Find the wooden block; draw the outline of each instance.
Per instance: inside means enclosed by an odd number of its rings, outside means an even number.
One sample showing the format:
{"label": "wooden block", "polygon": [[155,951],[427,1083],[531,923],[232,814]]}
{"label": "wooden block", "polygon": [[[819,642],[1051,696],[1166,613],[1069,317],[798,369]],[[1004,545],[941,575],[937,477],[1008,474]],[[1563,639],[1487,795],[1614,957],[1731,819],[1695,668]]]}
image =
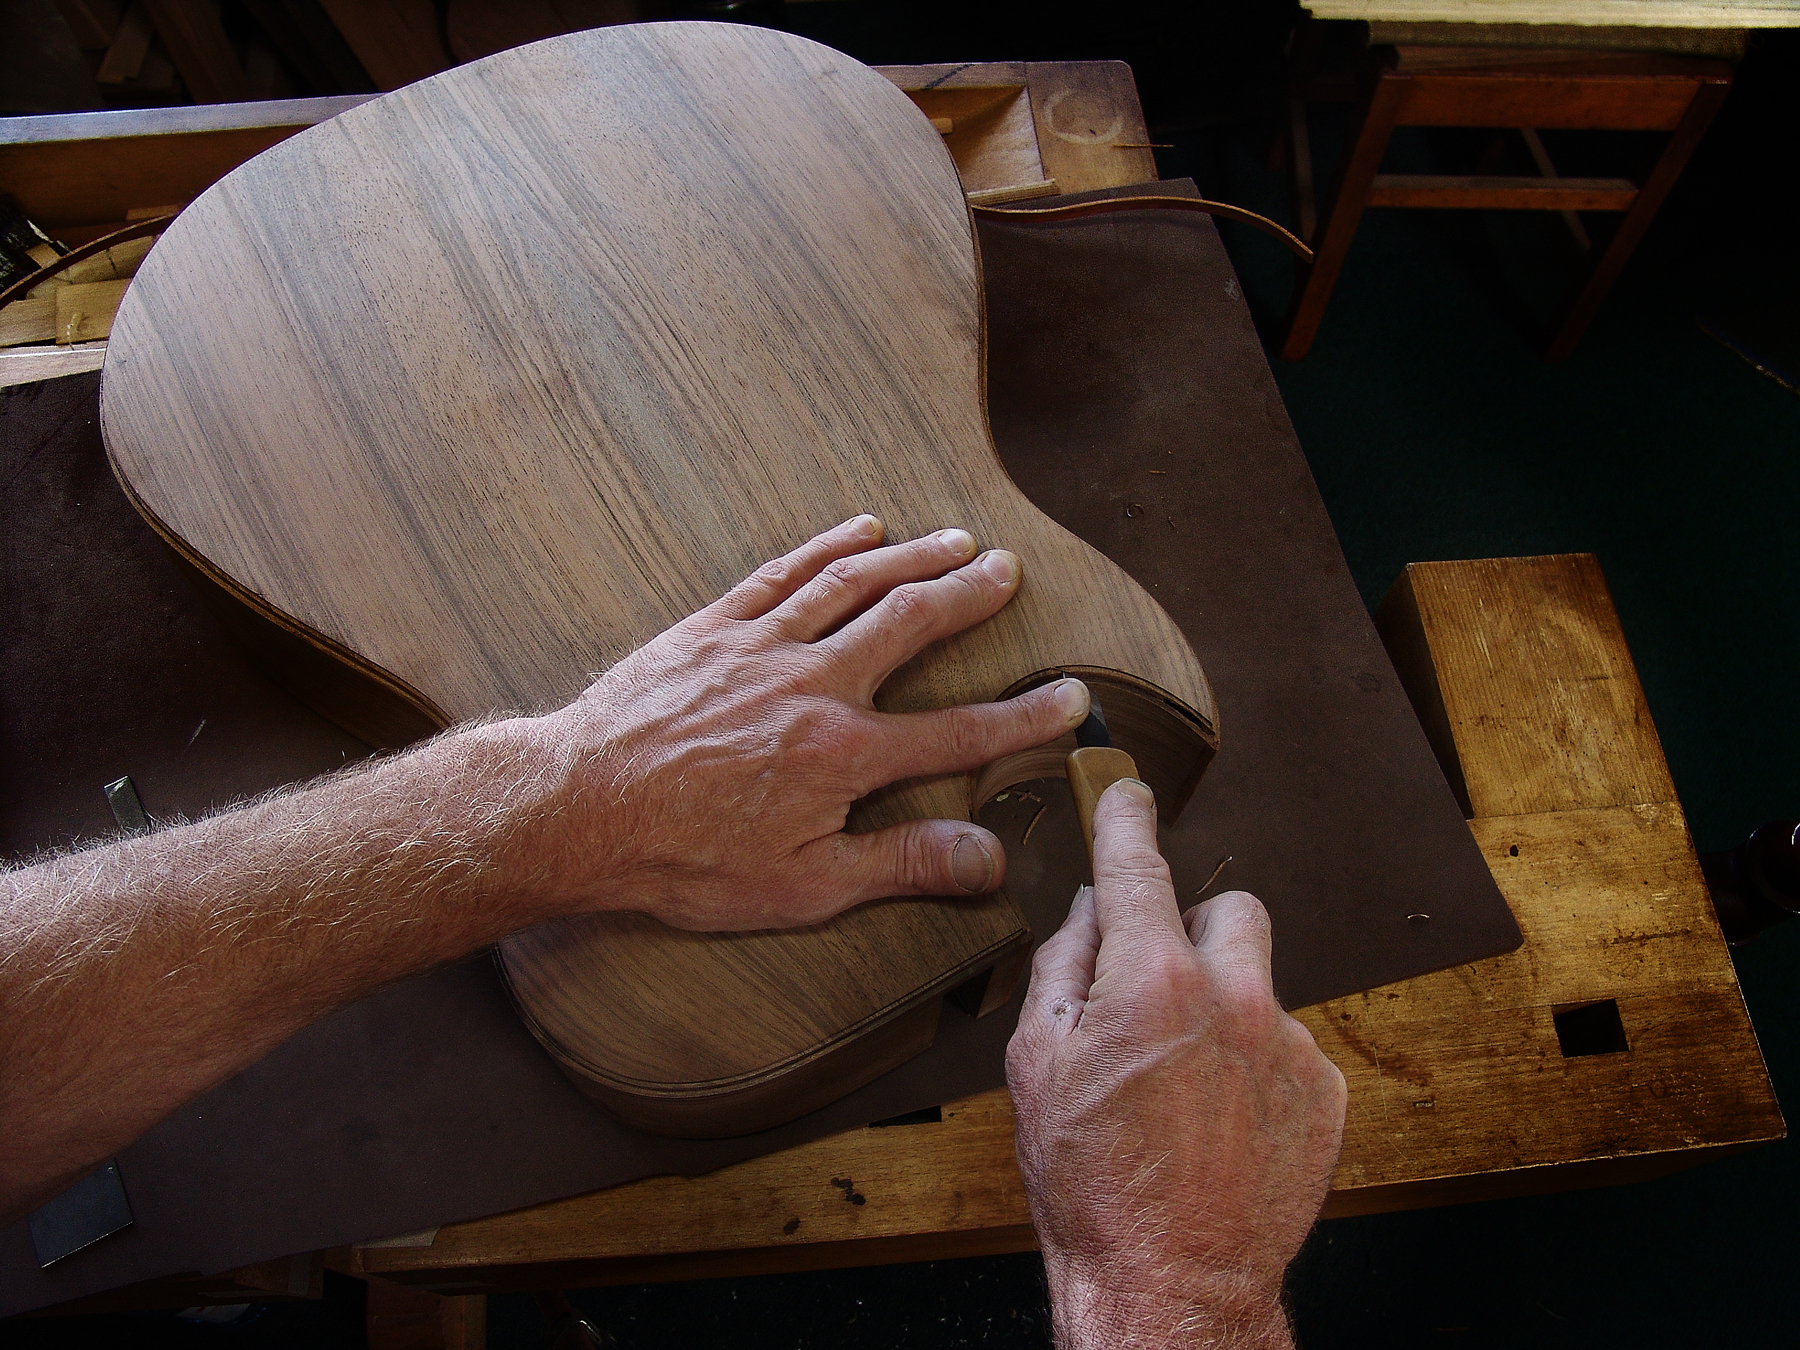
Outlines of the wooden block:
{"label": "wooden block", "polygon": [[0,347],[11,347],[29,343],[47,343],[54,340],[56,333],[56,302],[53,295],[40,298],[28,298],[15,301],[0,309]]}
{"label": "wooden block", "polygon": [[1394,585],[1375,620],[1443,767],[1469,814],[1481,818],[1677,800],[1646,701],[1596,559],[1586,553],[1521,559],[1412,564]]}
{"label": "wooden block", "polygon": [[129,284],[129,280],[111,280],[64,286],[56,292],[55,340],[60,346],[108,337],[117,310]]}
{"label": "wooden block", "polygon": [[1057,180],[1067,192],[1130,185],[1156,180],[1157,171],[1130,67],[1121,61],[1027,62],[1027,76],[1044,177]]}
{"label": "wooden block", "polygon": [[[70,243],[83,242],[123,226],[127,210],[144,205],[191,200],[237,165],[305,128],[367,100],[363,95],[257,104],[143,109],[0,119],[0,180],[15,194],[25,214]],[[70,227],[97,227],[78,240]]]}

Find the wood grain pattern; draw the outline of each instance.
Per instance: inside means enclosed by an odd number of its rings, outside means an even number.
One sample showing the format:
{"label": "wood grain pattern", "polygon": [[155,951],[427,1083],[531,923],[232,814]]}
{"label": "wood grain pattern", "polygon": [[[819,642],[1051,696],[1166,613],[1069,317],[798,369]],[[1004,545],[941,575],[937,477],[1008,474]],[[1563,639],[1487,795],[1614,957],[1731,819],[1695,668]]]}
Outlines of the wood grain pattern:
{"label": "wood grain pattern", "polygon": [[[116,321],[101,408],[107,445],[128,492],[175,548],[257,612],[360,666],[436,724],[565,702],[601,670],[793,544],[860,510],[880,514],[896,539],[955,523],[1025,558],[1023,590],[1002,615],[902,668],[877,696],[893,711],[990,698],[1066,668],[1161,693],[1143,724],[1166,747],[1143,761],[1161,797],[1182,802],[1215,744],[1213,699],[1191,650],[1159,606],[1105,558],[1043,517],[1003,474],[985,422],[978,259],[957,170],[931,121],[888,80],[826,48],[762,29],[686,23],[596,30],[505,53],[347,112],[241,168],[188,207],[145,263]],[[505,943],[502,964],[527,1018],[584,1085],[612,1102],[664,1103],[670,1129],[761,1100],[772,1076],[791,1075],[790,1116],[808,1103],[797,1082],[831,1050],[874,1033],[1001,958],[1026,935],[1009,900],[879,902],[812,931],[700,937],[616,913],[551,925]],[[970,811],[970,784],[962,778],[898,786],[863,803],[852,827]]]}
{"label": "wood grain pattern", "polygon": [[[1383,604],[1376,621],[1410,695],[1429,678],[1427,692],[1414,696],[1415,707],[1436,697],[1444,713],[1432,741],[1440,759],[1465,785],[1467,808],[1476,818],[1676,802],[1661,746],[1596,558],[1587,554],[1411,566],[1406,569]],[[1522,586],[1529,586],[1534,602],[1529,611],[1506,600]],[[1541,670],[1540,679],[1522,683],[1514,672],[1520,668]],[[1438,715],[1421,715],[1430,735]]]}
{"label": "wood grain pattern", "polygon": [[[1676,803],[1604,801],[1667,780],[1659,746],[1640,709],[1634,669],[1596,567],[1586,558],[1501,560],[1414,565],[1407,588],[1429,629],[1413,624],[1417,656],[1396,645],[1391,597],[1382,628],[1403,679],[1423,665],[1441,699],[1464,713],[1450,742],[1470,780],[1483,784],[1525,764],[1533,787],[1508,801],[1519,812],[1470,822],[1527,940],[1517,952],[1300,1011],[1351,1087],[1345,1145],[1325,1213],[1368,1213],[1646,1179],[1784,1135],[1784,1125]],[[699,1178],[660,1178],[439,1230],[419,1247],[347,1252],[347,1265],[399,1279],[475,1288],[708,1277],[1025,1250],[1034,1243],[1013,1150],[1013,1114],[1004,1091],[945,1105],[942,1123],[855,1130]],[[1563,1058],[1551,1019],[1559,1004],[1616,998],[1630,1047],[1628,1053]],[[850,1176],[867,1203],[849,1206],[831,1180]],[[1577,691],[1592,683],[1616,687],[1583,703]],[[1531,641],[1532,615],[1543,615],[1543,637]]]}

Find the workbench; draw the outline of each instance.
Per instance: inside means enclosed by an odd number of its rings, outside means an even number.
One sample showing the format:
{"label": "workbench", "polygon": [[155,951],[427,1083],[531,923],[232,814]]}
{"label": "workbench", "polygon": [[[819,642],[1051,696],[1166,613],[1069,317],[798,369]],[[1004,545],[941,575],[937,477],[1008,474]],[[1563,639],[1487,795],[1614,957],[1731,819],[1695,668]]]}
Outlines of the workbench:
{"label": "workbench", "polygon": [[[1297,1011],[1350,1083],[1349,1123],[1325,1214],[1361,1214],[1647,1179],[1783,1136],[1784,1127],[1620,625],[1594,558],[1566,557],[1414,564],[1394,585],[1376,624],[1526,941],[1515,953]],[[922,1118],[857,1129],[697,1178],[661,1177],[507,1214],[199,1280],[124,1290],[136,1307],[314,1293],[320,1265],[449,1297],[419,1314],[438,1321],[447,1342],[477,1344],[486,1291],[704,1278],[1013,1252],[1034,1246],[1006,1092],[945,1103]],[[939,125],[971,191],[989,201],[1121,187],[1156,176],[1129,69],[1114,62],[898,67],[886,71]],[[245,106],[23,119],[0,131],[0,178],[44,224],[96,228],[136,207],[185,200],[244,157],[341,108],[345,99],[273,105],[261,122]]]}

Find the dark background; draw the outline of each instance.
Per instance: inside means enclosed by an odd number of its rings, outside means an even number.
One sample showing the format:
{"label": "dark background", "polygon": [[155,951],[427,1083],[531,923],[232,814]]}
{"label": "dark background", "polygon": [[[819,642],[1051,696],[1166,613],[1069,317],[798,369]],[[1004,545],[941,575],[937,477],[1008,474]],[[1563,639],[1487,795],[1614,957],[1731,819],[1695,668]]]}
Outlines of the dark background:
{"label": "dark background", "polygon": [[[1800,636],[1793,597],[1800,572],[1800,399],[1707,336],[1696,316],[1792,344],[1800,312],[1800,272],[1793,255],[1800,103],[1800,32],[1759,33],[1723,111],[1571,361],[1548,367],[1536,357],[1536,340],[1573,263],[1555,215],[1371,210],[1364,218],[1312,354],[1274,371],[1363,596],[1372,606],[1407,561],[1587,550],[1602,560],[1700,850],[1728,848],[1765,818],[1800,816]],[[1638,1186],[1321,1224],[1290,1275],[1290,1299],[1302,1347],[1793,1345],[1800,1322],[1788,1217],[1800,1193],[1800,1145],[1787,1142]],[[1024,4],[910,4],[828,0],[738,7],[736,16],[781,25],[873,63],[1116,58],[1133,64],[1164,176],[1194,176],[1204,193],[1290,222],[1285,176],[1265,170],[1293,9],[1266,1],[1091,5],[1078,12]],[[1041,1262],[1032,1255],[807,1275],[577,1292],[574,1301],[625,1346],[862,1347],[1048,1346]],[[151,1315],[0,1324],[0,1344],[360,1345],[362,1311],[355,1286],[333,1279],[324,1303],[258,1308],[228,1327],[197,1326]],[[1736,952],[1738,971],[1785,1110],[1800,1104],[1800,1000],[1789,974],[1800,955],[1800,923]],[[1267,341],[1273,342],[1293,276],[1287,254],[1253,231],[1227,224],[1223,232]],[[1544,135],[1564,174],[1639,172],[1659,139],[1605,132]],[[1481,133],[1399,132],[1387,170],[1467,172],[1485,141]],[[490,1346],[547,1346],[544,1324],[527,1296],[491,1299]],[[1345,111],[1320,107],[1312,120],[1320,179],[1327,184],[1349,125]],[[1603,241],[1608,218],[1588,217]]]}

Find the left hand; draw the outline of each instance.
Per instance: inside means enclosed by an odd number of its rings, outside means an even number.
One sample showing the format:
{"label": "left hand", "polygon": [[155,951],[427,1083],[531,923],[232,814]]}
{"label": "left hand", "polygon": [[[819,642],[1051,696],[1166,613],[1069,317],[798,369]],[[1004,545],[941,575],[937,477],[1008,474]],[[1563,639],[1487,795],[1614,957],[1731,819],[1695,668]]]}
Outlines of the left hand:
{"label": "left hand", "polygon": [[906,778],[968,771],[1060,736],[1086,716],[1089,695],[1079,680],[1067,679],[1005,701],[905,714],[877,712],[873,694],[894,670],[927,646],[991,617],[1018,592],[1021,562],[1003,549],[980,554],[970,534],[955,528],[884,548],[880,521],[860,515],[763,567],[719,600],[667,631],[608,671],[572,704],[540,721],[561,781],[535,842],[534,861],[547,867],[558,912],[630,907],[684,929],[737,930],[814,924],[867,899],[912,894],[981,894],[1001,884],[1006,858],[997,837],[966,820],[915,820],[863,835],[843,832],[851,804],[876,789]]}

